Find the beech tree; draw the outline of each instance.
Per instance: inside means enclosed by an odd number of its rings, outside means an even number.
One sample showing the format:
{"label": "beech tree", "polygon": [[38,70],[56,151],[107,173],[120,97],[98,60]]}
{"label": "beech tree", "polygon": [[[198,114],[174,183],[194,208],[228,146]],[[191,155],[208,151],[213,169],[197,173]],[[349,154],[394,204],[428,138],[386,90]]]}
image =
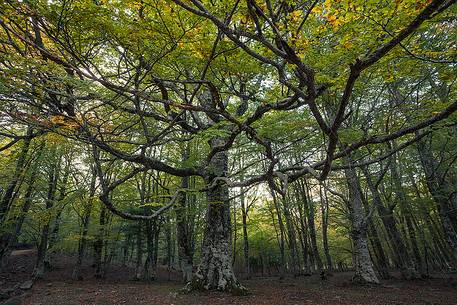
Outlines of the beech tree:
{"label": "beech tree", "polygon": [[[430,142],[432,133],[453,125],[457,108],[452,70],[455,65],[455,36],[453,0],[395,1],[219,1],[62,1],[7,1],[1,4],[1,28],[0,90],[2,121],[2,152],[22,145],[0,203],[2,226],[21,187],[19,178],[36,171],[26,165],[31,143],[48,134],[65,138],[75,145],[83,145],[90,153],[92,175],[88,199],[98,196],[102,205],[94,251],[98,277],[103,277],[103,260],[107,266],[117,250],[105,243],[106,226],[113,223],[108,212],[130,221],[139,221],[135,235],[138,275],[143,258],[143,243],[147,246],[144,272],[152,279],[159,234],[156,221],[175,211],[179,260],[188,290],[219,290],[242,294],[247,291],[238,281],[232,265],[232,224],[230,188],[240,188],[242,194],[259,185],[269,188],[275,212],[271,220],[278,223],[281,274],[285,272],[287,253],[292,273],[301,273],[300,261],[310,271],[309,259],[324,276],[324,257],[329,271],[332,266],[326,231],[323,256],[319,252],[315,224],[315,200],[309,180],[344,203],[354,253],[355,282],[378,284],[376,269],[386,276],[388,264],[373,215],[375,209],[386,230],[388,245],[401,248],[393,256],[405,279],[424,275],[425,234],[419,243],[418,230],[397,163],[398,154],[417,144],[418,159],[425,173],[427,186],[439,210],[441,229],[431,229],[429,234],[444,234],[447,244],[440,251],[450,251],[456,259],[455,218],[451,212],[456,202],[453,190],[454,171],[440,168],[433,151],[425,151],[420,143]],[[195,243],[192,206],[197,192],[205,194],[206,209],[199,266],[191,275]],[[400,236],[392,210],[379,194],[387,173],[394,184],[388,189],[394,194],[407,229],[407,236]],[[68,176],[55,155],[48,174],[47,211],[56,200],[59,178]],[[43,222],[36,275],[42,276],[51,222]],[[78,251],[82,261],[92,211],[89,206],[84,213]],[[247,209],[241,197],[246,271],[250,272],[248,248]],[[427,85],[419,76],[416,87],[407,81],[409,72],[427,74]],[[158,208],[147,208],[153,194],[162,197]],[[361,175],[363,171],[372,201],[365,197]],[[235,153],[241,153],[243,161],[229,168]],[[326,202],[321,215],[327,228],[329,208]],[[449,156],[448,168],[454,168],[451,150],[442,147]],[[371,168],[380,166],[379,178],[373,176]],[[146,179],[155,179],[155,191]],[[167,236],[170,262],[171,236]],[[78,278],[79,259],[73,277]],[[346,184],[334,183],[342,177]],[[168,179],[166,185],[158,176]],[[370,243],[376,258],[370,254]],[[139,181],[134,189],[131,181]]]}

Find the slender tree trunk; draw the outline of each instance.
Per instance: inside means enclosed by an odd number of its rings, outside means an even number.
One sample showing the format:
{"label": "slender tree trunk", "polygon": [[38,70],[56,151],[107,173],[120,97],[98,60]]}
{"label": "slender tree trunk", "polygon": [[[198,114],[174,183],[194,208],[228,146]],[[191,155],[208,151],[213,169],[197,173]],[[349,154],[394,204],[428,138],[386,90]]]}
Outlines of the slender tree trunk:
{"label": "slender tree trunk", "polygon": [[[421,228],[423,232],[426,228],[430,235],[431,236],[430,247],[432,253],[427,254],[437,254],[444,259],[444,261],[448,262],[452,265],[457,265],[457,261],[456,261],[448,247],[440,230],[436,230],[432,223],[429,208],[425,206],[419,209],[421,217],[425,223],[425,228]],[[412,184],[416,192],[417,198],[422,199],[422,196],[418,185],[415,179],[411,173],[409,177]],[[423,249],[426,249],[425,245]]]}
{"label": "slender tree trunk", "polygon": [[[183,280],[186,283],[190,282],[192,278],[193,268],[193,256],[194,252],[193,239],[193,225],[190,219],[189,214],[193,212],[189,210],[193,208],[189,206],[190,200],[189,195],[183,191],[175,207],[177,236],[179,262],[182,274]],[[189,188],[189,177],[183,177],[181,181],[181,188],[185,190]],[[183,158],[187,160],[187,157]]]}
{"label": "slender tree trunk", "polygon": [[291,270],[294,275],[298,275],[298,271],[299,267],[297,252],[296,239],[294,227],[292,220],[289,206],[289,202],[288,202],[286,197],[284,195],[282,198],[282,204],[284,215],[284,220],[285,218],[287,232],[288,242],[290,252],[291,260],[290,265],[291,263]]}
{"label": "slender tree trunk", "polygon": [[322,224],[322,231],[323,245],[325,257],[326,257],[327,269],[330,273],[333,269],[332,260],[330,255],[328,241],[328,223],[329,209],[328,198],[325,190],[323,191],[321,186],[320,189],[321,204]]}
{"label": "slender tree trunk", "polygon": [[125,239],[122,251],[122,266],[126,266],[127,264],[128,259],[129,255],[129,250],[131,242],[132,235],[129,231],[126,236]]}
{"label": "slender tree trunk", "polygon": [[[306,218],[304,214],[304,205],[306,205],[306,201],[305,200],[301,200],[303,204],[298,204],[298,208],[300,224],[300,240],[302,248],[302,253],[304,265],[304,275],[311,275],[309,256],[308,234],[308,227],[306,222]],[[298,192],[297,189],[296,192]]]}
{"label": "slender tree trunk", "polygon": [[399,231],[397,225],[393,212],[393,208],[394,206],[387,208],[382,201],[377,185],[373,181],[369,173],[367,168],[362,168],[369,188],[373,198],[373,202],[386,231],[388,236],[389,241],[394,252],[396,261],[399,266],[403,278],[408,279],[413,279],[418,278],[418,274],[412,261],[408,253],[408,251]]}
{"label": "slender tree trunk", "polygon": [[445,238],[451,250],[455,260],[457,260],[457,233],[453,223],[455,222],[451,213],[450,212],[450,205],[448,201],[450,195],[448,194],[449,190],[455,190],[455,186],[453,187],[447,184],[447,179],[439,177],[438,173],[436,172],[438,165],[431,152],[427,147],[426,143],[423,139],[416,146],[419,154],[420,160],[426,176],[426,180],[428,188],[436,204],[438,209]]}
{"label": "slender tree trunk", "polygon": [[237,206],[235,201],[233,204],[233,210],[232,217],[233,227],[232,231],[233,235],[232,242],[232,266],[234,266],[236,262],[237,256],[237,241],[238,237],[237,235],[238,231],[237,224],[237,210],[236,212]]}
{"label": "slender tree trunk", "polygon": [[15,170],[11,180],[6,189],[0,201],[0,226],[2,226],[7,213],[11,206],[14,199],[15,191],[20,180],[24,173],[27,155],[30,147],[31,140],[31,136],[33,132],[32,127],[28,127],[27,132],[27,136],[24,140],[23,145],[18,157],[16,164]]}
{"label": "slender tree trunk", "polygon": [[137,228],[138,230],[136,234],[136,263],[134,279],[139,281],[142,277],[142,260],[143,250],[142,229],[142,225],[141,223],[137,223]]}
{"label": "slender tree trunk", "polygon": [[411,245],[412,252],[416,266],[421,275],[421,276],[425,276],[425,271],[419,249],[417,241],[415,229],[412,222],[411,211],[408,207],[407,199],[402,184],[397,165],[396,155],[394,154],[391,160],[391,170],[393,182],[394,182],[395,190],[400,207],[401,213],[404,218],[406,223],[406,227],[409,238]]}
{"label": "slender tree trunk", "polygon": [[[285,256],[285,233],[284,224],[282,219],[282,215],[277,198],[275,194],[274,190],[271,190],[274,206],[278,218],[279,236],[280,260],[279,273],[280,271],[280,279],[283,279],[285,276],[286,261]],[[273,219],[274,221],[274,216]]]}
{"label": "slender tree trunk", "polygon": [[248,278],[250,278],[250,271],[249,250],[249,243],[247,226],[247,222],[248,208],[245,201],[244,189],[242,188],[240,189],[241,193],[240,197],[242,213],[243,238],[243,242],[244,260],[246,276]]}
{"label": "slender tree trunk", "polygon": [[52,153],[55,159],[55,162],[51,164],[49,176],[48,181],[48,188],[45,208],[46,212],[45,222],[42,228],[40,241],[38,246],[38,250],[36,263],[34,273],[34,277],[38,279],[43,278],[45,272],[46,264],[45,265],[48,246],[49,246],[48,242],[50,227],[50,211],[54,204],[55,200],[57,185],[59,177],[61,157],[56,158],[56,154],[55,149]]}
{"label": "slender tree trunk", "polygon": [[166,242],[166,249],[167,255],[166,259],[168,275],[168,280],[170,280],[171,274],[171,270],[173,261],[172,254],[173,243],[172,238],[171,223],[169,219],[167,219],[167,223],[165,228]]}
{"label": "slender tree trunk", "polygon": [[309,234],[311,242],[311,247],[315,263],[317,264],[317,271],[322,274],[323,270],[323,266],[321,258],[318,250],[316,233],[315,222],[315,209],[314,202],[309,194],[309,190],[306,181],[304,181],[304,192],[303,196],[304,200],[306,200],[308,208],[308,220]]}
{"label": "slender tree trunk", "polygon": [[150,220],[145,223],[146,239],[146,259],[144,265],[144,271],[143,278],[146,280],[151,281],[155,280],[156,276],[156,271],[155,256],[154,252],[155,248],[155,244],[156,224],[157,220]]}
{"label": "slender tree trunk", "polygon": [[95,259],[95,278],[103,278],[104,274],[103,252],[104,248],[105,240],[105,235],[106,209],[103,204],[101,207],[99,218],[99,226],[98,231],[94,245]]}
{"label": "slender tree trunk", "polygon": [[78,254],[76,263],[73,269],[72,276],[73,280],[82,280],[80,273],[85,252],[87,243],[87,237],[90,220],[92,208],[93,200],[95,193],[96,174],[93,168],[92,174],[89,193],[89,197],[86,204],[82,221],[82,228],[78,248]]}
{"label": "slender tree trunk", "polygon": [[36,157],[30,174],[29,181],[27,188],[25,192],[25,199],[19,214],[15,218],[7,221],[13,223],[11,228],[5,230],[5,232],[0,235],[0,271],[6,266],[11,250],[16,244],[18,239],[21,232],[22,226],[26,218],[28,212],[33,202],[33,198],[35,189],[35,184],[38,172],[38,167],[40,163],[42,153],[44,149],[44,144],[41,144],[38,148]]}

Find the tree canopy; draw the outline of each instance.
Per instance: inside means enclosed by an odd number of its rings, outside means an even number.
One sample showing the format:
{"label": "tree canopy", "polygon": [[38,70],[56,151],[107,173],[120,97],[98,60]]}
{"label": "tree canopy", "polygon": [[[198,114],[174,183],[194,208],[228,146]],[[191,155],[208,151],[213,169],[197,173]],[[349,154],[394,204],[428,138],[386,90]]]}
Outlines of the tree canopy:
{"label": "tree canopy", "polygon": [[[243,293],[246,289],[237,281],[231,262],[236,252],[237,224],[240,220],[244,237],[244,265],[262,264],[249,255],[263,248],[271,249],[271,261],[294,273],[332,268],[332,257],[355,268],[354,282],[379,283],[376,273],[385,277],[390,264],[399,268],[407,279],[424,274],[426,249],[436,235],[442,243],[437,248],[446,258],[441,264],[453,265],[457,259],[457,210],[455,153],[456,91],[456,8],[454,0],[324,0],[248,0],[244,1],[206,0],[108,0],[8,1],[0,3],[0,161],[6,171],[1,178],[0,222],[5,250],[18,241],[25,216],[38,206],[42,211],[25,226],[40,228],[39,252],[45,253],[53,237],[50,233],[63,217],[73,224],[64,229],[74,233],[83,257],[88,236],[93,236],[96,259],[110,237],[113,243],[133,243],[133,236],[146,235],[148,269],[154,264],[153,249],[159,238],[160,224],[166,224],[168,246],[171,250],[171,231],[175,231],[179,260],[189,289],[217,289]],[[192,276],[193,252],[196,239],[203,240],[198,270]],[[107,223],[117,227],[121,235],[108,237]],[[400,243],[398,254],[384,250]],[[88,225],[96,213],[99,228]],[[353,258],[338,250],[352,248]],[[316,239],[315,220],[322,229]],[[120,217],[114,223],[108,211]],[[427,233],[420,232],[420,225],[428,226]],[[43,195],[38,185],[47,186]],[[249,254],[249,240],[255,245]]]}

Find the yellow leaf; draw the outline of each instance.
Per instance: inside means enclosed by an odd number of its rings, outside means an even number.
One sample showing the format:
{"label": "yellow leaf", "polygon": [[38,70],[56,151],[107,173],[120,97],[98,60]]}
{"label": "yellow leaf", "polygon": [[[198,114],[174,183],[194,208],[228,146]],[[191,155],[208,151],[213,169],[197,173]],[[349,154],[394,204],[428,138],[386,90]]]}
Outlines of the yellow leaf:
{"label": "yellow leaf", "polygon": [[316,7],[318,6],[315,7],[310,11],[314,14],[318,14],[322,13],[322,8],[320,7]]}
{"label": "yellow leaf", "polygon": [[325,9],[329,10],[331,6],[331,1],[330,0],[326,0],[324,4]]}
{"label": "yellow leaf", "polygon": [[298,21],[300,18],[302,14],[302,11],[300,10],[296,10],[292,12],[291,15],[291,19],[294,21]]}

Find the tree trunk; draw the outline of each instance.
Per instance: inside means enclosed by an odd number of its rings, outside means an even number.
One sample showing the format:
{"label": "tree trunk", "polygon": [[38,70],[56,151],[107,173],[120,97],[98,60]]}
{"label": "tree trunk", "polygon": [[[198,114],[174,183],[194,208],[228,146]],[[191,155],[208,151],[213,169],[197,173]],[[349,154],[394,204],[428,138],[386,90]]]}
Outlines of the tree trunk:
{"label": "tree trunk", "polygon": [[[389,265],[388,261],[387,256],[382,246],[378,231],[371,217],[367,219],[368,233],[369,240],[372,246],[373,251],[376,258],[376,262],[377,262],[376,266],[379,274],[381,278],[386,279],[391,278],[389,271]],[[370,209],[367,199],[362,195],[361,196],[362,204],[366,211],[369,211]],[[358,184],[360,194],[362,194],[360,183]]]}
{"label": "tree trunk", "polygon": [[328,241],[328,219],[329,207],[327,194],[325,190],[323,192],[322,187],[321,185],[320,188],[321,205],[322,223],[322,230],[323,246],[327,264],[327,269],[330,273],[333,269],[332,260],[330,255]]}
{"label": "tree trunk", "polygon": [[[309,258],[308,231],[308,227],[306,222],[306,218],[304,214],[304,209],[306,209],[305,204],[306,206],[306,202],[305,200],[301,200],[303,204],[298,204],[299,219],[300,225],[300,240],[302,248],[302,253],[304,265],[304,275],[311,275],[310,265]],[[296,192],[298,192],[299,193],[297,189]]]}
{"label": "tree trunk", "polygon": [[23,175],[25,168],[26,159],[30,146],[31,140],[31,136],[33,131],[32,127],[28,127],[27,132],[27,136],[24,141],[23,145],[18,157],[15,170],[11,180],[6,189],[0,201],[0,226],[3,225],[4,220],[8,211],[9,210],[14,199],[15,190],[16,190],[18,183]]}
{"label": "tree trunk", "polygon": [[[217,153],[210,160],[205,178],[208,189],[206,193],[208,205],[206,216],[206,226],[204,231],[201,260],[197,271],[194,275],[192,280],[187,287],[190,290],[210,290],[214,289],[231,292],[237,294],[243,294],[247,291],[238,281],[235,276],[232,266],[231,224],[230,213],[230,207],[228,195],[228,186],[224,181],[216,180],[217,177],[226,177],[227,173],[228,159],[228,154],[225,150]],[[220,138],[213,138],[210,142],[211,148],[223,145],[224,141]]]}
{"label": "tree trunk", "polygon": [[243,242],[244,260],[246,276],[248,278],[250,278],[250,272],[249,251],[249,243],[247,227],[247,222],[248,208],[245,201],[244,189],[242,188],[240,189],[241,193],[240,197],[242,213],[243,238]]}
{"label": "tree trunk", "polygon": [[[189,197],[187,193],[183,192],[180,197],[175,207],[176,217],[176,222],[179,264],[182,272],[183,282],[188,283],[192,279],[194,247],[193,242],[193,226],[190,220],[189,209]],[[181,188],[185,190],[189,188],[189,177],[183,177],[181,181]]]}
{"label": "tree trunk", "polygon": [[136,262],[134,279],[136,280],[140,280],[142,278],[141,273],[142,275],[142,259],[143,251],[142,246],[143,248],[142,231],[142,223],[138,222],[137,227],[138,231],[136,233]]}
{"label": "tree trunk", "polygon": [[[279,268],[280,274],[280,279],[283,279],[285,276],[286,263],[285,256],[285,233],[284,224],[282,219],[282,215],[277,198],[275,194],[274,190],[271,190],[274,206],[278,219],[279,233],[279,237],[280,259],[280,264]],[[274,222],[274,218],[273,216],[273,220]]]}
{"label": "tree trunk", "polygon": [[297,252],[296,239],[294,227],[290,212],[289,203],[284,195],[282,198],[282,203],[284,214],[284,218],[286,223],[288,243],[291,259],[290,266],[291,264],[291,271],[296,277],[298,274],[299,266]]}
{"label": "tree trunk", "polygon": [[304,200],[306,200],[308,208],[308,214],[307,212],[308,220],[309,234],[311,242],[311,247],[315,263],[316,263],[318,273],[322,273],[323,269],[323,266],[318,249],[317,242],[315,223],[315,208],[313,200],[311,198],[306,180],[304,181],[303,190],[304,194],[303,195]]}
{"label": "tree trunk", "polygon": [[[157,220],[150,220],[145,222],[146,234],[146,259],[144,265],[144,271],[143,278],[146,280],[151,281],[155,280],[156,276],[156,267],[154,251],[155,247],[155,238],[157,226],[156,225]],[[141,261],[141,258],[138,260]]]}
{"label": "tree trunk", "polygon": [[12,222],[12,226],[8,228],[5,232],[0,235],[0,271],[6,266],[9,256],[11,252],[11,248],[15,246],[21,232],[22,226],[26,218],[28,212],[33,202],[34,191],[38,170],[43,149],[44,149],[44,144],[41,144],[38,148],[37,154],[32,167],[30,175],[29,180],[25,193],[25,199],[23,205],[21,206],[19,214],[13,219],[7,220]]}
{"label": "tree trunk", "polygon": [[45,205],[46,213],[45,222],[42,228],[40,241],[38,246],[38,250],[36,263],[34,273],[34,277],[38,279],[43,278],[45,272],[46,264],[45,264],[48,247],[49,246],[48,242],[50,226],[50,211],[54,204],[55,200],[57,185],[59,177],[61,157],[56,158],[56,153],[54,148],[52,153],[55,160],[51,165],[50,170],[48,181],[48,188],[46,200],[46,207]]}
{"label": "tree trunk", "polygon": [[99,226],[98,231],[94,245],[95,257],[95,277],[98,278],[103,278],[104,274],[103,269],[104,269],[103,264],[103,254],[105,234],[106,209],[104,205],[102,205],[101,208],[99,218]]}
{"label": "tree trunk", "polygon": [[82,221],[82,229],[80,238],[78,246],[78,253],[77,260],[72,273],[72,278],[75,280],[82,280],[82,277],[80,275],[82,264],[85,253],[87,241],[87,237],[90,220],[91,213],[92,209],[93,199],[95,192],[96,174],[93,168],[92,174],[89,193],[89,197],[86,204]]}
{"label": "tree trunk", "polygon": [[132,235],[131,232],[128,232],[126,237],[125,238],[125,239],[122,251],[122,266],[126,266],[129,254],[129,250],[131,242]]}
{"label": "tree trunk", "polygon": [[[358,177],[355,168],[350,167],[344,171],[347,180],[349,195],[349,208],[352,224],[352,233],[351,231],[354,247],[354,253],[355,273],[352,279],[354,283],[363,284],[380,284],[374,270],[368,247],[367,236],[367,220],[362,205],[361,196],[358,185]],[[345,160],[346,165],[351,165],[351,160],[348,156]]]}

